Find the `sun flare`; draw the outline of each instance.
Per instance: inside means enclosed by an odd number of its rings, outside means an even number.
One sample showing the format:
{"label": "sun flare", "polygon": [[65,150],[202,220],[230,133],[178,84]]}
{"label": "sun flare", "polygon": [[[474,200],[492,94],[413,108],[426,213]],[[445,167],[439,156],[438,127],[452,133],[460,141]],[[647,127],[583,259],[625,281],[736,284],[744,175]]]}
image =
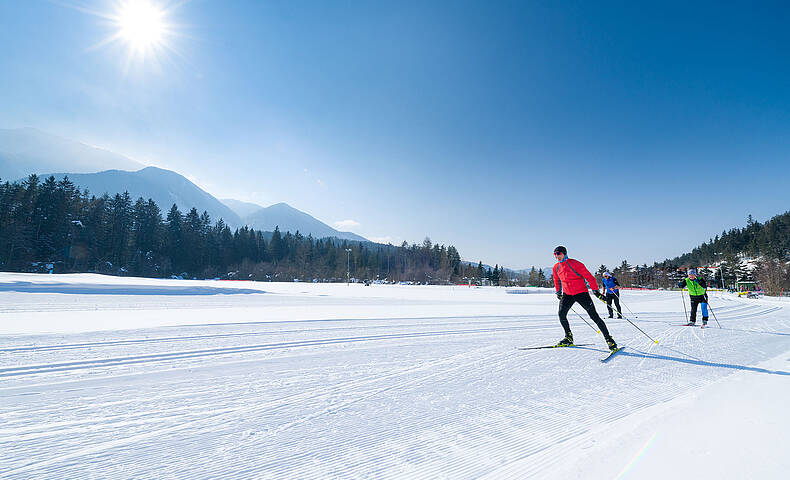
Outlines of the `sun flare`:
{"label": "sun flare", "polygon": [[184,33],[184,24],[174,23],[174,16],[191,0],[94,0],[103,7],[92,9],[72,3],[71,7],[83,13],[100,18],[102,26],[108,34],[96,43],[90,46],[88,50],[108,49],[112,51],[114,57],[122,60],[122,67],[125,74],[135,71],[140,72],[164,72],[166,67],[175,65],[180,60],[186,58],[181,48],[186,37]]}
{"label": "sun flare", "polygon": [[163,41],[165,28],[163,11],[147,0],[130,0],[121,6],[118,16],[119,35],[135,50],[140,51],[155,47]]}
{"label": "sun flare", "polygon": [[119,3],[116,11],[112,18],[116,29],[114,38],[119,40],[127,46],[130,56],[142,60],[149,56],[155,56],[167,47],[168,36],[170,29],[166,20],[167,11],[162,7],[151,0],[124,0]]}

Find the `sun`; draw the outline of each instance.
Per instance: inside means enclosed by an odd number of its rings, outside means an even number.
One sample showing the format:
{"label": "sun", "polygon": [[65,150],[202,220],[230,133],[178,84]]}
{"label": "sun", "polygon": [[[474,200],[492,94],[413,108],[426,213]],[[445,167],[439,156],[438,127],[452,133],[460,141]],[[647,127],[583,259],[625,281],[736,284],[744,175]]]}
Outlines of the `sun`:
{"label": "sun", "polygon": [[117,17],[118,34],[121,39],[125,41],[130,48],[137,53],[144,53],[161,45],[164,40],[166,29],[164,10],[147,0],[129,0],[120,5]]}
{"label": "sun", "polygon": [[184,41],[183,25],[173,23],[173,16],[191,0],[94,0],[98,3],[103,4],[103,8],[88,8],[83,5],[71,4],[65,5],[81,12],[101,19],[100,25],[107,31],[107,35],[95,44],[91,45],[87,50],[95,50],[108,48],[113,50],[119,48],[125,51],[125,60],[123,64],[124,73],[129,73],[133,69],[146,72],[155,71],[163,72],[166,65],[178,59],[184,59],[184,54],[175,45]]}

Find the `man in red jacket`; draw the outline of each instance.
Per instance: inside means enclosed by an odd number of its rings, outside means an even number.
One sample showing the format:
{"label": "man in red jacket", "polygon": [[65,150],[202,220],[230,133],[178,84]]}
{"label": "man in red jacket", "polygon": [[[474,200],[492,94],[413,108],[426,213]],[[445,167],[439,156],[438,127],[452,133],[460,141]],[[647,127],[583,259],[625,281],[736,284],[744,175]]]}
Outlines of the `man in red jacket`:
{"label": "man in red jacket", "polygon": [[554,249],[554,254],[557,261],[553,268],[553,278],[557,297],[560,301],[559,312],[560,322],[565,331],[565,337],[556,346],[570,346],[574,344],[573,337],[566,315],[574,303],[578,302],[587,312],[602,333],[610,350],[615,350],[618,346],[609,333],[607,326],[597,313],[592,300],[588,292],[588,286],[598,298],[602,298],[596,279],[581,262],[567,257],[567,249],[563,246],[559,246]]}

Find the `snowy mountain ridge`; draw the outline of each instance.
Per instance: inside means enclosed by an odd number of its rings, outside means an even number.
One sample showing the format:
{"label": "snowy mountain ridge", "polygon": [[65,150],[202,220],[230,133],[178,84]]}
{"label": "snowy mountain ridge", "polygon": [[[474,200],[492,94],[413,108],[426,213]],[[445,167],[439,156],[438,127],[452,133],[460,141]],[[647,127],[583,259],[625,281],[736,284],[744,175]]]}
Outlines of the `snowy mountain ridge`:
{"label": "snowy mountain ridge", "polygon": [[43,178],[53,176],[58,180],[66,176],[82,190],[87,188],[92,194],[99,196],[105,193],[111,196],[128,191],[133,201],[139,197],[155,200],[164,217],[174,203],[183,214],[195,207],[199,213],[207,211],[214,221],[221,219],[233,229],[246,225],[257,230],[272,231],[277,227],[282,231],[298,232],[318,238],[330,237],[363,242],[368,240],[351,232],[339,231],[307,214],[284,203],[279,203],[265,208],[255,204],[231,199],[219,200],[177,172],[151,166],[146,167],[128,158],[110,151],[52,135],[33,128],[0,129],[0,179],[24,181],[32,172]]}

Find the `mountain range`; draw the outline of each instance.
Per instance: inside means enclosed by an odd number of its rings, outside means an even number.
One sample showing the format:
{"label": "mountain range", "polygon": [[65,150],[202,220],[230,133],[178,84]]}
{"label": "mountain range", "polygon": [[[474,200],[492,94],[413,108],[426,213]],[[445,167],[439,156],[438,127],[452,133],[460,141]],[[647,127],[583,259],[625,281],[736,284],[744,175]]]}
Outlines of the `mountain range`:
{"label": "mountain range", "polygon": [[172,205],[176,204],[181,212],[185,213],[194,207],[201,213],[206,210],[214,221],[221,218],[232,228],[238,227],[243,224],[241,219],[234,211],[181,175],[175,172],[155,167],[146,167],[137,171],[109,170],[93,173],[74,173],[68,172],[52,173],[48,172],[41,174],[44,178],[52,176],[59,180],[66,176],[82,190],[87,189],[91,194],[99,196],[105,193],[111,195],[128,191],[133,201],[140,197],[153,199],[160,208],[165,216]]}
{"label": "mountain range", "polygon": [[194,207],[201,213],[205,210],[215,221],[221,218],[233,229],[246,225],[257,230],[272,231],[277,227],[282,231],[300,232],[305,236],[309,234],[316,238],[333,237],[355,241],[368,242],[365,238],[350,232],[341,232],[307,214],[284,203],[280,203],[267,207],[231,199],[219,200],[177,172],[151,166],[147,167],[128,158],[110,151],[62,138],[31,128],[16,129],[0,129],[0,180],[25,180],[32,172],[44,178],[51,175],[59,180],[66,176],[82,190],[88,189],[91,194],[98,196],[107,193],[111,195],[128,191],[133,200],[141,197],[155,200],[165,216],[174,203],[183,214]]}
{"label": "mountain range", "polygon": [[[367,242],[368,240],[351,232],[338,231],[309,215],[284,203],[278,203],[264,208],[251,203],[234,201],[229,204],[225,203],[228,207],[234,206],[237,214],[247,213],[242,219],[242,223],[257,230],[273,231],[278,225],[281,231],[298,231],[304,235],[311,234],[314,238],[332,237],[363,242]],[[254,205],[259,209],[250,211]]]}

